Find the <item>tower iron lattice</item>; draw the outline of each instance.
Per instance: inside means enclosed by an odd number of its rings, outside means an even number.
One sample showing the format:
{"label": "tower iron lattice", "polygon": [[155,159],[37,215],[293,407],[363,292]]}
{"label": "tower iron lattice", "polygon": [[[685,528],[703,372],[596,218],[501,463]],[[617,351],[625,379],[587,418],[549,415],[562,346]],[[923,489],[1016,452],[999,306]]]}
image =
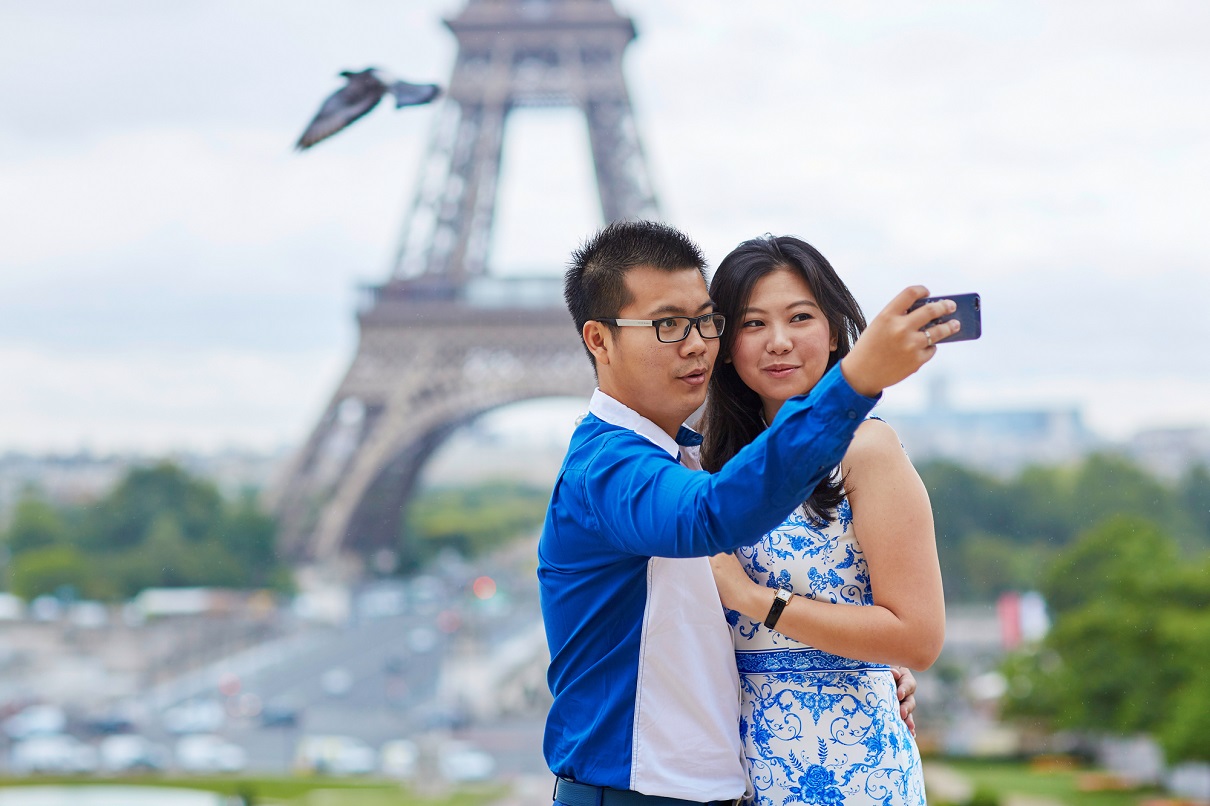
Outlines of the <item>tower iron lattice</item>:
{"label": "tower iron lattice", "polygon": [[[512,110],[533,105],[577,108],[585,117],[603,219],[659,218],[622,70],[623,50],[637,36],[632,20],[618,13],[610,0],[469,0],[458,15],[444,22],[456,37],[458,49],[445,100],[438,108],[415,195],[405,220],[396,259],[386,282],[367,288],[357,314],[360,336],[356,356],[315,427],[269,498],[278,516],[280,552],[316,572],[345,578],[360,571],[364,557],[399,546],[403,514],[425,461],[454,429],[493,408],[528,399],[568,395],[584,396],[593,388],[592,370],[557,292],[557,280],[492,278],[488,255],[507,119]],[[568,234],[570,245],[583,233]]]}

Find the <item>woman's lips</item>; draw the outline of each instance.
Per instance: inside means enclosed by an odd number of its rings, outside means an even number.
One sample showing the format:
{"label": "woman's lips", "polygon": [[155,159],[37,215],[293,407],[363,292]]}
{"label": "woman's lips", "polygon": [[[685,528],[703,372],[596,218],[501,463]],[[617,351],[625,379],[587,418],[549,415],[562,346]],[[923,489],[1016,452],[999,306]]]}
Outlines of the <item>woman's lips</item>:
{"label": "woman's lips", "polygon": [[764,372],[776,379],[781,379],[786,377],[793,373],[797,368],[796,366],[784,365],[775,365],[764,368]]}

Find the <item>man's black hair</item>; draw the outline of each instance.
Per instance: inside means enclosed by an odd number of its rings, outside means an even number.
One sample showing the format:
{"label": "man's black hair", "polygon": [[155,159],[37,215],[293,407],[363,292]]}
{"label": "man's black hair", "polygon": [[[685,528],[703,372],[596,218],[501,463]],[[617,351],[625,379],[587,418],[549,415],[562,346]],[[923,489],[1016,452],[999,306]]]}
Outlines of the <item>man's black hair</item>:
{"label": "man's black hair", "polygon": [[[679,230],[659,222],[622,220],[610,223],[591,237],[573,253],[565,275],[564,296],[578,333],[582,334],[585,323],[593,319],[614,318],[631,300],[625,284],[625,275],[631,269],[642,266],[668,271],[695,269],[705,278],[705,260],[699,247]],[[585,344],[586,351],[595,368],[595,360]]]}

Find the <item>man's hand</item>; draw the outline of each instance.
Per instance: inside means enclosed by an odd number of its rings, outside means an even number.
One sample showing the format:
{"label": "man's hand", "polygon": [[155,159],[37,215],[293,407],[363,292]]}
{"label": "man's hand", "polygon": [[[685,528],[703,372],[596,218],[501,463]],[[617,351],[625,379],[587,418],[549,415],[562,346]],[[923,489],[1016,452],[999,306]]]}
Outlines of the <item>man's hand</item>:
{"label": "man's hand", "polygon": [[900,704],[900,716],[906,724],[912,736],[916,735],[913,713],[916,708],[916,703],[914,695],[917,688],[917,683],[911,671],[905,667],[890,667],[897,685],[896,694]]}
{"label": "man's hand", "polygon": [[767,612],[769,604],[765,604],[762,612],[760,602],[753,601],[759,599],[762,589],[772,596],[773,590],[759,585],[748,577],[737,557],[729,552],[711,556],[710,562],[721,601],[725,608],[737,611],[753,619],[764,619],[763,612]]}
{"label": "man's hand", "polygon": [[871,397],[914,373],[936,353],[935,343],[957,332],[961,325],[956,319],[930,327],[928,334],[920,330],[929,322],[954,311],[957,307],[952,300],[944,299],[925,304],[912,311],[908,310],[913,302],[928,295],[928,290],[922,286],[912,286],[901,292],[876,316],[841,363],[842,372],[851,387],[860,394]]}

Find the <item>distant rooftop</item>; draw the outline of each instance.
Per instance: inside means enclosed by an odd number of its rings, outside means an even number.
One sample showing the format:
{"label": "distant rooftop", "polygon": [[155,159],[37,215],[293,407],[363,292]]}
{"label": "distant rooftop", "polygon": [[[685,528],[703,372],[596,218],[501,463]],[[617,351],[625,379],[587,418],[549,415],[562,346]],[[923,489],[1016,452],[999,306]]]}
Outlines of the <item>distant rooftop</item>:
{"label": "distant rooftop", "polygon": [[1074,462],[1094,451],[1118,452],[1157,475],[1173,477],[1198,463],[1210,465],[1210,429],[1199,427],[1151,429],[1139,432],[1125,442],[1112,442],[1101,437],[1086,426],[1079,408],[1068,406],[1049,408],[992,410],[957,410],[951,405],[945,378],[932,378],[926,408],[918,413],[888,413],[886,417],[915,461],[943,458],[1001,475],[1010,475],[1029,465],[1053,465]]}
{"label": "distant rooftop", "polygon": [[1085,426],[1080,411],[1075,408],[992,410],[956,410],[950,402],[945,378],[936,377],[930,380],[928,405],[922,412],[889,414],[888,419],[915,461],[944,458],[999,474],[1010,474],[1029,464],[1061,464],[1071,462],[1103,445],[1103,441]]}

